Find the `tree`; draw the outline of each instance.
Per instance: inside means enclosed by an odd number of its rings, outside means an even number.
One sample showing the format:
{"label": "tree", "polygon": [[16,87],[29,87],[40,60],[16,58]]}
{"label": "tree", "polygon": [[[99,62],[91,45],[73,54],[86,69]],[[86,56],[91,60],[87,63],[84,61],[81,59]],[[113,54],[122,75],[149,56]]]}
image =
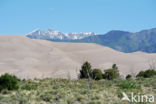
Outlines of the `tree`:
{"label": "tree", "polygon": [[94,81],[95,80],[99,80],[103,78],[102,73],[103,72],[99,69],[93,69],[92,73]]}
{"label": "tree", "polygon": [[19,80],[16,76],[8,74],[9,73],[5,73],[5,74],[0,76],[0,91],[4,89],[10,90],[14,90],[18,89],[19,86],[18,85]]}
{"label": "tree", "polygon": [[106,69],[108,70],[104,70],[103,78],[106,79],[111,80],[119,77],[120,75],[118,70],[117,69],[113,70],[115,69]]}
{"label": "tree", "polygon": [[117,71],[118,68],[116,64],[113,64],[112,67],[112,69],[116,69]]}
{"label": "tree", "polygon": [[80,76],[81,80],[83,78],[92,78],[92,72],[91,65],[87,60],[86,63],[85,61],[81,67],[80,74],[79,78]]}

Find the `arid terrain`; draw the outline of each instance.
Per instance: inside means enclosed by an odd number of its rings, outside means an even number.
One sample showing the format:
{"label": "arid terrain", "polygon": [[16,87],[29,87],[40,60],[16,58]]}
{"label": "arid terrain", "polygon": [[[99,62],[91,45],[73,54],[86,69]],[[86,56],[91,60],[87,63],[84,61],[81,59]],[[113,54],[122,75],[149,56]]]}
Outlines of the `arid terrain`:
{"label": "arid terrain", "polygon": [[120,72],[121,75],[127,75],[128,73],[132,74],[133,73],[137,73],[141,70],[144,70],[149,68],[149,64],[151,64],[152,60],[156,59],[156,54],[149,54],[141,52],[129,53],[124,53],[116,51],[110,48],[90,43],[72,43],[56,42],[52,42],[44,40],[34,39],[30,39],[25,36],[5,35],[0,35],[0,74],[2,74],[6,72],[12,73],[21,78],[44,78],[48,77],[59,78],[69,78],[73,79],[77,78],[78,74],[79,74],[79,70],[84,61],[86,61],[90,62],[93,68],[99,68],[103,70],[109,68],[115,63],[118,65]]}

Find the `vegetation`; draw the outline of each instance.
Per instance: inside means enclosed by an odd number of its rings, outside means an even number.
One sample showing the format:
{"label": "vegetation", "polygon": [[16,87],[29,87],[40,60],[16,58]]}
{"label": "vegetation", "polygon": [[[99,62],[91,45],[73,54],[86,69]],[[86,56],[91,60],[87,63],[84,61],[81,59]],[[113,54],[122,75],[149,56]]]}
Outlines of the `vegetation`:
{"label": "vegetation", "polygon": [[108,70],[104,70],[104,76],[103,74],[104,79],[112,80],[118,78],[119,76],[118,70],[110,69],[106,69]]}
{"label": "vegetation", "polygon": [[104,70],[104,75],[100,69],[96,69],[92,70],[91,65],[90,63],[86,61],[85,64],[84,62],[81,68],[79,78],[81,79],[86,78],[88,78],[86,79],[91,78],[95,80],[105,79],[112,80],[118,78],[119,78],[120,74],[119,73],[118,68],[116,64],[113,64],[111,69]]}
{"label": "vegetation", "polygon": [[130,80],[124,80],[120,82],[119,87],[122,89],[140,89],[141,88],[140,85],[135,82],[136,81]]}
{"label": "vegetation", "polygon": [[126,77],[127,80],[132,79],[132,75],[128,74]]}
{"label": "vegetation", "polygon": [[93,74],[93,79],[98,80],[104,79],[103,78],[103,74],[101,70],[99,69],[93,69],[92,76]]}
{"label": "vegetation", "polygon": [[156,75],[156,70],[152,69],[147,69],[149,70],[142,71],[138,73],[136,77],[141,77],[148,78]]}
{"label": "vegetation", "polygon": [[[126,80],[119,78],[119,73],[118,68],[116,64],[113,64],[111,69],[107,69],[104,73],[99,69],[91,69],[91,65],[87,62],[86,62],[82,65],[82,69],[80,71],[80,78],[82,78],[77,80],[57,79],[48,78],[44,79],[24,80],[21,81],[15,76],[8,74],[1,75],[0,80],[0,86],[1,90],[0,95],[0,103],[5,104],[59,104],[129,104],[129,102],[127,101],[122,101],[122,97],[123,97],[122,93],[124,92],[129,95],[132,91],[135,94],[150,94],[154,96],[156,96],[156,75],[150,74],[154,71],[153,70],[141,72],[139,73],[137,78],[133,80],[131,75],[127,75]],[[91,85],[88,89],[88,84]],[[144,77],[144,76],[148,76],[149,77]],[[104,75],[104,80],[103,78]],[[140,104],[142,103],[137,103]]]}
{"label": "vegetation", "polygon": [[80,74],[79,78],[80,76],[81,80],[83,78],[88,78],[92,77],[92,73],[91,64],[90,63],[86,61],[86,63],[85,61],[81,67]]}
{"label": "vegetation", "polygon": [[[41,79],[20,81],[18,90],[6,91],[0,93],[0,103],[5,104],[129,104],[129,102],[121,100],[123,90],[126,94],[130,94],[131,92],[143,94],[151,94],[156,96],[156,85],[153,83],[156,82],[156,76],[154,76],[150,78],[142,78],[135,80],[131,81],[127,80],[105,80],[103,79],[99,81],[93,80],[91,80],[92,84],[91,90],[86,87],[86,83],[88,82],[88,79],[73,80],[61,79],[51,79],[53,78],[47,79]],[[27,87],[22,87],[25,86]]]}
{"label": "vegetation", "polygon": [[113,64],[111,69],[104,70],[103,78],[106,79],[110,80],[114,79],[119,78],[120,74],[119,73],[118,68],[116,64]]}
{"label": "vegetation", "polygon": [[16,76],[8,74],[8,73],[3,74],[5,75],[0,76],[0,91],[5,90],[3,89],[8,90],[14,90],[18,89],[19,86],[18,85],[19,80]]}
{"label": "vegetation", "polygon": [[112,67],[112,69],[118,70],[118,68],[116,64],[113,64]]}

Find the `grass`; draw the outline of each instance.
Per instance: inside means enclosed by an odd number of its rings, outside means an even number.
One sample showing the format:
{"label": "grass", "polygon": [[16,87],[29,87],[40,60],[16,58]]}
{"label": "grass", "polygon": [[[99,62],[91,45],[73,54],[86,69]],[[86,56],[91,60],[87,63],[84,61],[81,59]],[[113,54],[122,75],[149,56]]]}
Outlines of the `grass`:
{"label": "grass", "polygon": [[122,96],[122,92],[124,92],[128,94],[130,94],[130,92],[147,94],[151,94],[155,96],[156,96],[156,76],[155,76],[151,78],[139,78],[136,80],[123,80],[119,79],[113,80],[98,80],[100,81],[91,80],[91,84],[92,84],[91,88],[87,88],[88,81],[87,79],[77,80],[56,79],[45,79],[39,80],[41,79],[29,80],[24,80],[20,82],[20,86],[18,90],[14,91],[9,91],[5,90],[0,93],[0,103],[5,104],[129,104],[129,102],[121,100]]}

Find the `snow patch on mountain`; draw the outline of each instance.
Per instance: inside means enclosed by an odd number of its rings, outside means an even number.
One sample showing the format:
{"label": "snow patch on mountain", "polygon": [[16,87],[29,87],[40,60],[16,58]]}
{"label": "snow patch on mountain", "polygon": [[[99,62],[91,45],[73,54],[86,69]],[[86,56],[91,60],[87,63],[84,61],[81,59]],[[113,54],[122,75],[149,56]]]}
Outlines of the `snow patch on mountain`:
{"label": "snow patch on mountain", "polygon": [[73,40],[82,39],[86,37],[96,35],[96,33],[92,32],[85,32],[75,33],[69,32],[71,33],[65,33],[57,31],[50,29],[42,31],[43,30],[37,29],[25,35],[28,37],[34,39],[38,39],[53,40]]}

